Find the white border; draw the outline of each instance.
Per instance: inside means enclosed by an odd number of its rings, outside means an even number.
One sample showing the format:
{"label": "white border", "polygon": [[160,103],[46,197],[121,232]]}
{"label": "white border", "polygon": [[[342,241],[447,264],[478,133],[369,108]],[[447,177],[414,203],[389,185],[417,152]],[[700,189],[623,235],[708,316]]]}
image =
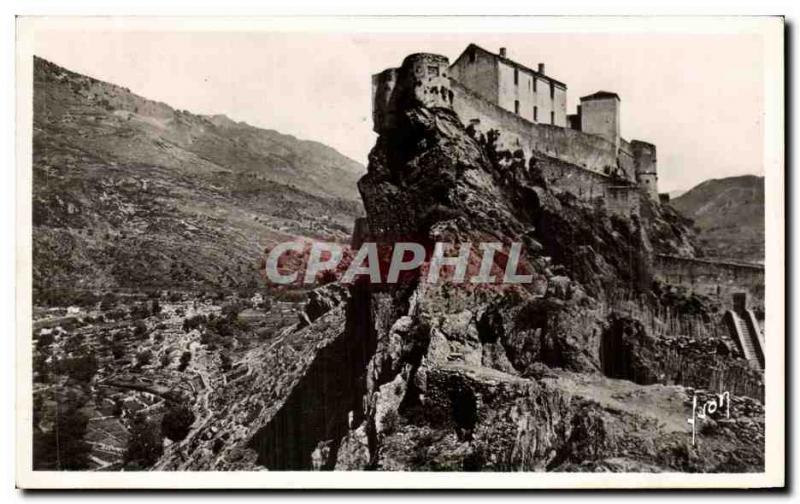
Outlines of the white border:
{"label": "white border", "polygon": [[[491,488],[748,488],[784,485],[785,414],[784,359],[784,161],[783,24],[781,18],[709,17],[702,18],[670,17],[551,17],[543,18],[521,17],[388,17],[174,18],[74,18],[19,18],[17,22],[17,114],[16,151],[17,155],[16,214],[17,349],[16,358],[17,486],[24,488]],[[228,30],[378,32],[521,32],[758,33],[763,35],[765,63],[764,115],[766,216],[766,343],[766,471],[759,474],[695,474],[523,473],[285,472],[154,472],[132,473],[35,472],[31,470],[31,303],[31,224],[32,52],[36,31],[48,29],[109,29],[161,30]]]}

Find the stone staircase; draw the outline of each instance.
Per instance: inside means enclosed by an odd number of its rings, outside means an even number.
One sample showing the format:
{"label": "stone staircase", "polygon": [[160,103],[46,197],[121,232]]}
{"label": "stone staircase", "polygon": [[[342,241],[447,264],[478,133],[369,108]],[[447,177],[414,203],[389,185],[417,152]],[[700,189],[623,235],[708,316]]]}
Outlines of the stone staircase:
{"label": "stone staircase", "polygon": [[[758,326],[747,322],[740,314],[733,310],[728,310],[724,316],[734,339],[738,344],[745,358],[750,362],[753,367],[760,369],[764,369],[764,356],[763,341]],[[746,312],[743,316],[749,316]]]}

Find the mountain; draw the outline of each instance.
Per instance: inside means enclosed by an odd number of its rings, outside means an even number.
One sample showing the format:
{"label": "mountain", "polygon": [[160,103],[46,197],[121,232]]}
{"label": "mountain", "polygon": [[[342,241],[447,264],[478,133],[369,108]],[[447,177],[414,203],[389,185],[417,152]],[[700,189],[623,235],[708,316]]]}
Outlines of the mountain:
{"label": "mountain", "polygon": [[749,175],[708,180],[698,185],[679,197],[671,200],[670,205],[686,217],[693,219],[698,232],[698,239],[706,255],[746,262],[764,262],[764,178]]}
{"label": "mountain", "polygon": [[132,94],[128,89],[78,74],[37,57],[34,62],[33,175],[33,283],[36,297],[64,288],[236,288],[257,283],[257,266],[265,245],[299,236],[341,241],[348,239],[354,218],[362,213],[356,182],[364,167],[327,146],[234,121],[222,115],[206,116],[193,114]]}

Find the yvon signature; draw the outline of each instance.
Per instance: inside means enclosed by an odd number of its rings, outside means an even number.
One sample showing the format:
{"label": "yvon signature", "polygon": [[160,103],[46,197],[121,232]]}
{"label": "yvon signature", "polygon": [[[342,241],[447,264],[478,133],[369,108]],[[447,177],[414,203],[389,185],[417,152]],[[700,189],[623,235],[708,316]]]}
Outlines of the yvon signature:
{"label": "yvon signature", "polygon": [[687,420],[692,427],[692,444],[694,447],[696,440],[697,420],[706,420],[710,414],[713,414],[725,408],[725,412],[726,418],[730,418],[730,405],[731,399],[730,392],[726,391],[707,399],[698,409],[698,400],[696,392],[693,396],[692,407],[692,417]]}

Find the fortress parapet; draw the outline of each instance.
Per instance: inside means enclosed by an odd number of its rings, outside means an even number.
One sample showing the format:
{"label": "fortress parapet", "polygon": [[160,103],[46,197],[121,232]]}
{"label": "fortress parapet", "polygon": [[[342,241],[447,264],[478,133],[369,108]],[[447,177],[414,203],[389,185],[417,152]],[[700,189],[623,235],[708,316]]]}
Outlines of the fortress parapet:
{"label": "fortress parapet", "polygon": [[397,112],[405,108],[418,104],[431,108],[437,107],[452,108],[453,98],[449,75],[449,61],[447,57],[428,53],[417,53],[407,56],[399,68],[390,68],[372,76],[373,130],[378,133],[393,128],[396,122]]}

